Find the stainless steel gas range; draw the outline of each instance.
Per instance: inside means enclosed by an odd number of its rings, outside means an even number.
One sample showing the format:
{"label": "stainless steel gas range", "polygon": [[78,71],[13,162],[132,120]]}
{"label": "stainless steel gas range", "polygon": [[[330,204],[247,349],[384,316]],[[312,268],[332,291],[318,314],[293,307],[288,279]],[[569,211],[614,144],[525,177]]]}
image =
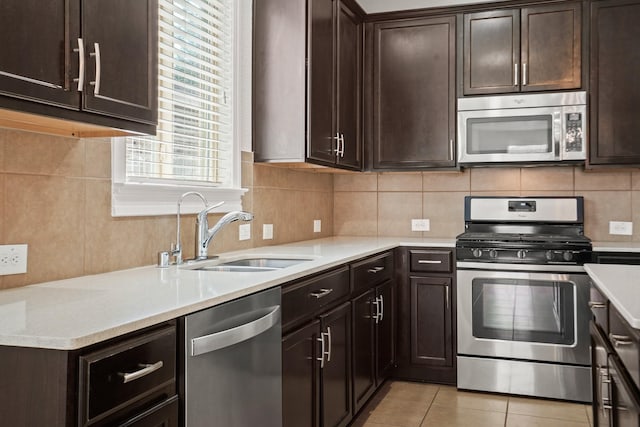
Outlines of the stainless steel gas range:
{"label": "stainless steel gas range", "polygon": [[591,259],[591,242],[584,234],[584,203],[582,197],[465,197],[465,232],[458,236],[456,244],[457,270],[457,345],[457,388],[591,402],[589,335],[588,327],[589,315],[588,301],[589,281],[582,265]]}

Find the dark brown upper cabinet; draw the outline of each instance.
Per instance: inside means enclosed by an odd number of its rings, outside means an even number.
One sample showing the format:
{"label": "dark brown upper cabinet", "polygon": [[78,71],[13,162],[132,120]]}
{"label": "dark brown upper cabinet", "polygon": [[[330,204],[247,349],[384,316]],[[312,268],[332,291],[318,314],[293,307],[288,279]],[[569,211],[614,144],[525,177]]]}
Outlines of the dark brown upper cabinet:
{"label": "dark brown upper cabinet", "polygon": [[565,2],[557,4],[526,7],[525,8],[469,13],[464,15],[463,42],[463,91],[464,95],[580,89],[582,84],[581,43],[582,31],[581,2]]}
{"label": "dark brown upper cabinet", "polygon": [[60,0],[45,2],[33,0],[4,0],[0,18],[0,37],[3,41],[0,69],[0,107],[13,110],[131,130],[154,132],[157,118],[157,0],[83,0],[81,9],[79,0]]}
{"label": "dark brown upper cabinet", "polygon": [[638,106],[640,102],[640,57],[637,53],[637,45],[640,38],[640,1],[620,0],[595,1],[591,5],[590,81],[590,148],[589,165],[640,165],[640,120],[638,120]]}
{"label": "dark brown upper cabinet", "polygon": [[372,118],[370,128],[372,143],[369,157],[373,170],[397,170],[454,167],[456,163],[454,150],[455,130],[455,16],[414,19],[393,20],[374,23],[371,30],[372,56],[370,78]]}
{"label": "dark brown upper cabinet", "polygon": [[353,0],[261,0],[254,3],[253,140],[256,161],[273,162],[306,162],[345,169],[362,170],[362,146],[361,117],[363,20],[364,12]]}

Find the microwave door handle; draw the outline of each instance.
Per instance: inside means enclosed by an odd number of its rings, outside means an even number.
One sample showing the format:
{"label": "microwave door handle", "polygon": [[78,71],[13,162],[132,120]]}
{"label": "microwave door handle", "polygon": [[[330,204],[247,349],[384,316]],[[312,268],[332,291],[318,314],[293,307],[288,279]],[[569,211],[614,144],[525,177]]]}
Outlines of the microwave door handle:
{"label": "microwave door handle", "polygon": [[561,145],[562,135],[562,114],[556,111],[553,115],[553,132],[554,154],[554,158],[557,160],[562,160],[562,149]]}

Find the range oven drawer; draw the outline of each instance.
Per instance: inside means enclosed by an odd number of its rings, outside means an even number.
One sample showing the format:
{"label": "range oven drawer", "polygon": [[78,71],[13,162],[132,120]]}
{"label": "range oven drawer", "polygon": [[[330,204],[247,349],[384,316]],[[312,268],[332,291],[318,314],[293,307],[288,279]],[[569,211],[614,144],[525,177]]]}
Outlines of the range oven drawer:
{"label": "range oven drawer", "polygon": [[426,272],[449,273],[452,271],[453,263],[453,251],[449,250],[410,250],[410,264],[411,272]]}
{"label": "range oven drawer", "polygon": [[92,425],[131,406],[139,407],[141,401],[153,405],[175,394],[176,362],[176,325],[167,325],[159,329],[139,336],[95,351],[80,357],[80,417],[82,425]]}

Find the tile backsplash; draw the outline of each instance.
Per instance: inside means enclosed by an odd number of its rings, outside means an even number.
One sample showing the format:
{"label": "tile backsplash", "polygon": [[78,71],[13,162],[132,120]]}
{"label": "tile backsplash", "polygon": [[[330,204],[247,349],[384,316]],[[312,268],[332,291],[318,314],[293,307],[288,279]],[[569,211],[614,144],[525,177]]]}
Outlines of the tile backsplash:
{"label": "tile backsplash", "polygon": [[[243,198],[243,208],[254,213],[251,240],[238,242],[238,223],[230,224],[214,241],[209,253],[222,252],[336,235],[381,236],[454,237],[463,230],[463,199],[465,195],[581,195],[585,198],[586,235],[597,241],[640,241],[640,171],[628,170],[585,171],[580,167],[503,168],[479,168],[455,172],[374,173],[320,173],[305,169],[289,169],[254,163],[252,153],[244,152],[242,156],[242,185],[249,190]],[[0,277],[0,288],[10,288],[46,281],[154,264],[159,251],[168,249],[175,236],[175,216],[111,218],[111,147],[109,139],[81,139],[52,136],[20,131],[0,129],[0,244],[28,243],[28,273]],[[185,215],[182,224],[185,257],[193,257],[194,235],[194,215]],[[636,225],[632,236],[609,236],[608,221],[633,221]],[[427,232],[412,232],[410,222],[418,218],[429,218],[431,230]],[[274,239],[262,240],[262,224],[273,224]],[[322,231],[314,234],[312,222],[317,219],[322,220]],[[220,216],[211,215],[211,225]]]}
{"label": "tile backsplash", "polygon": [[[28,243],[28,273],[0,277],[0,288],[9,288],[47,281],[153,264],[157,261],[157,252],[168,249],[176,234],[175,216],[112,218],[111,213],[111,145],[109,139],[85,139],[67,138],[12,130],[0,129],[0,244]],[[209,253],[222,252],[333,235],[333,176],[329,174],[296,171],[253,163],[252,153],[242,153],[242,185],[249,190],[243,198],[243,208],[256,214],[252,226],[252,239],[238,242],[238,223],[231,224],[215,238]],[[195,219],[194,215],[183,215],[182,238],[185,257],[193,257]],[[262,240],[262,227],[265,223],[274,225],[274,240]],[[314,219],[322,220],[322,232],[313,233]],[[210,215],[211,225],[222,215]]]}
{"label": "tile backsplash", "polygon": [[[434,237],[453,238],[463,231],[464,223],[463,198],[468,195],[541,196],[561,195],[583,196],[585,200],[585,234],[595,241],[640,241],[640,172],[633,170],[604,170],[586,171],[581,167],[562,167],[507,168],[482,168],[466,169],[459,172],[336,174],[334,180],[334,231],[336,235],[348,235]],[[609,221],[633,221],[635,226],[633,236],[609,235]],[[430,232],[411,232],[411,219],[430,219]]]}

